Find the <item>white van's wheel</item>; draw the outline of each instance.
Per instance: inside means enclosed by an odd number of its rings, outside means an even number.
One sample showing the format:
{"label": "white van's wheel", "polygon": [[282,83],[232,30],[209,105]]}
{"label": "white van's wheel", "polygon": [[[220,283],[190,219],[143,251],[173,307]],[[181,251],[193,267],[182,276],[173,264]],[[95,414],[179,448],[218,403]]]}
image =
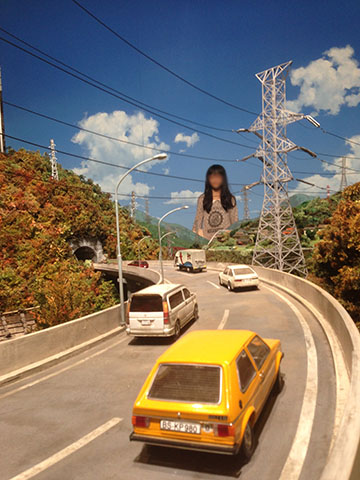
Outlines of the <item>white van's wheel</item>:
{"label": "white van's wheel", "polygon": [[180,323],[178,319],[175,324],[174,338],[176,339],[179,338],[181,331]]}
{"label": "white van's wheel", "polygon": [[193,318],[196,320],[198,320],[199,316],[198,307],[198,305],[195,305],[194,309]]}

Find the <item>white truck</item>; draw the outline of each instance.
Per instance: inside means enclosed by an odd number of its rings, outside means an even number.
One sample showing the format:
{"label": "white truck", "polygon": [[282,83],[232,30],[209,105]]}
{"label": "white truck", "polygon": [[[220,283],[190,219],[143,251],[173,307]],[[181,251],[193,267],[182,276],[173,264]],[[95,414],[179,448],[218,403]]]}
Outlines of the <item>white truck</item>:
{"label": "white truck", "polygon": [[196,271],[200,272],[206,269],[206,255],[204,250],[198,249],[186,249],[184,250],[179,250],[175,255],[174,261],[174,265],[180,270],[184,270],[188,272],[196,272]]}

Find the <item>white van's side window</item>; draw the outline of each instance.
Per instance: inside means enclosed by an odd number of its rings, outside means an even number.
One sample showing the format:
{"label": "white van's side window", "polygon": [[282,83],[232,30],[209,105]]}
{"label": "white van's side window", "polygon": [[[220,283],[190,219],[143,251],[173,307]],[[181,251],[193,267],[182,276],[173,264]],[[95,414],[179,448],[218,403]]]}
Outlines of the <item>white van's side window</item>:
{"label": "white van's side window", "polygon": [[176,308],[179,305],[183,302],[183,296],[181,291],[179,291],[170,296],[169,300],[171,308],[172,309]]}
{"label": "white van's side window", "polygon": [[188,289],[183,289],[183,291],[185,299],[191,298],[190,297],[191,295]]}

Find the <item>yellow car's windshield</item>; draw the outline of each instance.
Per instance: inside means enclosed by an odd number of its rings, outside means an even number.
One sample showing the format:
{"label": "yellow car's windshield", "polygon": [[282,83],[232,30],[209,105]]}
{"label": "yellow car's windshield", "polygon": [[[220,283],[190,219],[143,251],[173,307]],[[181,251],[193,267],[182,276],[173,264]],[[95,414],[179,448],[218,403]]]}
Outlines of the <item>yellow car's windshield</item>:
{"label": "yellow car's windshield", "polygon": [[195,364],[161,364],[157,372],[147,397],[151,399],[182,402],[216,404],[220,403],[221,397],[221,366],[214,366]]}

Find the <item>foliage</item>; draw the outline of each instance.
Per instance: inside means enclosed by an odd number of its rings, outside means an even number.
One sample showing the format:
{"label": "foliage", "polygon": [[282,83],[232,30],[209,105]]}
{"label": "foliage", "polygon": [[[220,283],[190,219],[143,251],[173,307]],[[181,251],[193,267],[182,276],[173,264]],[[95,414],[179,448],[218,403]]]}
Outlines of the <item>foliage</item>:
{"label": "foliage", "polygon": [[[38,322],[43,327],[63,322],[114,304],[116,296],[112,286],[102,280],[100,276],[83,263],[78,262],[70,250],[69,240],[79,238],[96,238],[102,242],[105,253],[109,256],[115,256],[116,238],[114,205],[108,194],[104,194],[98,185],[59,166],[59,181],[52,180],[49,158],[37,152],[30,152],[22,149],[17,152],[12,151],[7,155],[0,155],[0,312],[37,305],[40,306]],[[121,211],[120,222],[123,258],[132,259],[137,257],[137,242],[149,232],[138,225],[134,225],[126,212]],[[157,256],[158,247],[154,241],[143,242],[142,251],[149,258]]]}
{"label": "foliage", "polygon": [[360,182],[345,189],[341,198],[328,224],[320,233],[320,241],[316,244],[313,255],[311,269],[313,275],[312,279],[322,286],[339,300],[352,316],[355,321],[360,321],[360,202]]}
{"label": "foliage", "polygon": [[228,263],[232,263],[251,264],[252,258],[252,249],[248,249],[242,248],[244,249],[228,250],[206,250],[206,258],[208,262],[212,261],[217,262]]}

